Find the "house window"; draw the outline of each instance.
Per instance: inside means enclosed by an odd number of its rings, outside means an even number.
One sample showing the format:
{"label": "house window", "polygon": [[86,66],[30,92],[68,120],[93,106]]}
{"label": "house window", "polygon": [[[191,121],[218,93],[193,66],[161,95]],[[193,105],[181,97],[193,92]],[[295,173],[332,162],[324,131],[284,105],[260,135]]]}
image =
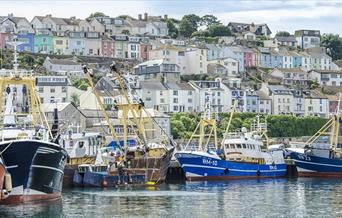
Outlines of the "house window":
{"label": "house window", "polygon": [[163,94],[163,91],[160,91],[160,96],[164,95]]}
{"label": "house window", "polygon": [[55,88],[53,87],[51,87],[50,90],[51,93],[55,93]]}
{"label": "house window", "polygon": [[178,98],[174,98],[173,101],[173,103],[178,103]]}
{"label": "house window", "polygon": [[178,91],[173,91],[173,95],[178,96]]}
{"label": "house window", "polygon": [[65,93],[66,93],[67,89],[64,85],[62,88],[62,92]]}
{"label": "house window", "polygon": [[191,96],[192,95],[192,91],[188,91],[188,95]]}
{"label": "house window", "polygon": [[173,109],[174,111],[178,111],[178,106],[174,106]]}
{"label": "house window", "polygon": [[188,100],[188,103],[192,103],[192,99],[190,97]]}
{"label": "house window", "polygon": [[160,103],[165,103],[165,102],[164,98],[161,98],[160,101]]}
{"label": "house window", "polygon": [[44,88],[43,87],[39,87],[39,93],[43,93],[44,92]]}

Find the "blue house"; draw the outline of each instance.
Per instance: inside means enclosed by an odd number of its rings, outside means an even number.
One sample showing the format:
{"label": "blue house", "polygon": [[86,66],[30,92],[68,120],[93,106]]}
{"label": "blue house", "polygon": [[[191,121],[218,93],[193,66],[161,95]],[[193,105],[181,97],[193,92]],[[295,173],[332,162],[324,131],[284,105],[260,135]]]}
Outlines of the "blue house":
{"label": "blue house", "polygon": [[221,58],[221,54],[220,56],[221,51],[221,47],[214,44],[207,44],[206,46],[208,50],[207,51],[207,57],[208,61],[215,60]]}
{"label": "blue house", "polygon": [[30,52],[34,53],[34,34],[32,33],[24,33],[22,34],[18,34],[17,37],[19,43],[20,41],[20,43],[17,48],[18,51],[21,52],[25,52],[23,51]]}
{"label": "blue house", "polygon": [[258,48],[260,52],[260,66],[266,68],[272,68],[272,59],[270,51],[268,48],[260,47]]}
{"label": "blue house", "polygon": [[271,50],[270,52],[271,56],[271,60],[270,65],[272,68],[282,68],[283,62],[283,56],[279,52],[275,50]]}
{"label": "blue house", "polygon": [[300,54],[294,51],[291,51],[290,53],[292,56],[292,63],[293,61],[292,65],[294,68],[301,67],[302,65],[302,58]]}
{"label": "blue house", "polygon": [[237,61],[238,59],[239,65],[239,72],[243,72],[245,71],[244,56],[244,49],[240,47],[236,46],[232,46],[234,47],[229,47],[229,48],[233,53],[236,56],[234,57]]}

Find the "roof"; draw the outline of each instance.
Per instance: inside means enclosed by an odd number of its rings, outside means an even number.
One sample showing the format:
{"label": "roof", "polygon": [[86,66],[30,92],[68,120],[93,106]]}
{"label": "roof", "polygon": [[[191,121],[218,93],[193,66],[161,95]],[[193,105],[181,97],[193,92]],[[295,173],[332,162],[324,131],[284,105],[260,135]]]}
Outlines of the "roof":
{"label": "roof", "polygon": [[278,70],[284,73],[293,73],[306,74],[307,72],[301,68],[275,68]]}
{"label": "roof", "polygon": [[174,64],[174,63],[167,61],[164,59],[158,59],[156,60],[152,60],[141,63],[135,66],[134,68],[138,68],[140,66],[149,66],[158,65],[158,66],[162,64]]}
{"label": "roof", "polygon": [[326,100],[327,96],[323,94],[320,90],[316,89],[316,90],[309,91],[309,92],[305,94],[305,97],[308,98],[325,98]]}
{"label": "roof", "polygon": [[310,70],[312,71],[308,71],[311,72],[313,71],[321,74],[342,74],[342,70]]}
{"label": "roof", "polygon": [[262,91],[258,90],[260,91],[256,91],[257,95],[259,96],[261,100],[271,100],[271,99],[267,94]]}
{"label": "roof", "polygon": [[152,90],[167,90],[167,89],[161,82],[149,81],[141,81],[140,83],[141,89]]}
{"label": "roof", "polygon": [[269,85],[267,86],[270,91],[277,94],[289,94],[293,95],[292,94],[291,90],[285,87],[286,86],[278,85]]}
{"label": "roof", "polygon": [[339,67],[342,68],[342,60],[337,60],[333,62]]}
{"label": "roof", "polygon": [[320,37],[320,30],[296,30],[295,33],[296,38],[298,36],[315,36]]}
{"label": "roof", "polygon": [[186,83],[171,82],[167,83],[166,82],[165,86],[170,89],[173,90],[194,90],[194,88],[190,85],[187,83]]}
{"label": "roof", "polygon": [[78,65],[76,66],[80,65],[80,64],[74,61],[66,59],[50,59],[49,57],[49,61],[51,64],[62,65]]}
{"label": "roof", "polygon": [[[54,110],[57,106],[57,109],[59,112],[64,110],[67,106],[72,105],[72,103],[70,102],[65,102],[63,103],[42,103],[40,106],[41,110],[44,112],[54,112]],[[76,107],[75,109],[77,110]]]}
{"label": "roof", "polygon": [[282,42],[297,42],[294,36],[283,37],[279,36],[274,38],[277,39],[275,40]]}

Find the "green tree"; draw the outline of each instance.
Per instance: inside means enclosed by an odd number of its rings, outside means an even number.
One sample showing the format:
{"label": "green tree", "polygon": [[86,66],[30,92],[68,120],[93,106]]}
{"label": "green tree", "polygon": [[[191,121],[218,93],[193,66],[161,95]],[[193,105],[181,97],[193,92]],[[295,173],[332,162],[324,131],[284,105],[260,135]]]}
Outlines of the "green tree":
{"label": "green tree", "polygon": [[92,13],[85,19],[88,21],[92,20],[92,18],[101,17],[107,16],[103,13],[101,12],[94,12],[96,13]]}
{"label": "green tree", "polygon": [[221,24],[215,24],[211,25],[208,29],[209,33],[209,35],[213,37],[218,36],[230,36],[232,35],[230,29],[228,27]]}
{"label": "green tree", "polygon": [[183,21],[183,19],[187,19],[190,22],[192,26],[195,30],[195,32],[200,25],[201,21],[201,17],[197,16],[199,15],[192,14],[188,14],[190,15],[184,15],[182,19]]}
{"label": "green tree", "polygon": [[195,32],[197,28],[193,26],[193,25],[188,19],[183,17],[180,23],[179,28],[179,34],[185,37],[189,38],[192,34],[194,32]]}
{"label": "green tree", "polygon": [[80,104],[80,102],[79,95],[75,94],[77,93],[72,93],[71,96],[71,101],[77,108]]}
{"label": "green tree", "polygon": [[328,53],[332,58],[334,60],[342,59],[342,41],[338,34],[325,34],[322,36],[321,43],[322,46],[327,48],[327,51]]}
{"label": "green tree", "polygon": [[203,15],[205,16],[201,17],[201,24],[202,26],[206,26],[208,28],[212,25],[217,24],[221,24],[221,23],[216,16],[210,15]]}
{"label": "green tree", "polygon": [[174,23],[172,19],[167,19],[166,24],[167,22],[168,31],[168,35],[172,38],[177,38],[179,33],[178,34],[178,30]]}
{"label": "green tree", "polygon": [[277,32],[275,36],[278,37],[286,37],[290,36],[290,33],[286,31],[281,31]]}

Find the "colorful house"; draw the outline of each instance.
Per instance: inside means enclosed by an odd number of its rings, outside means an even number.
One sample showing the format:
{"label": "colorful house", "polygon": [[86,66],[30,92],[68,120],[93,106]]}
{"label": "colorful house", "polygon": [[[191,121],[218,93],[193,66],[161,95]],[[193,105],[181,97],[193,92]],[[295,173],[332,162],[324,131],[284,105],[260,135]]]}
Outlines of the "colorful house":
{"label": "colorful house", "polygon": [[42,34],[38,34],[34,35],[34,53],[52,54],[54,51],[53,44],[54,46],[53,37],[51,33],[40,33]]}
{"label": "colorful house", "polygon": [[244,72],[245,70],[245,66],[244,61],[245,63],[244,50],[241,48],[243,47],[235,46],[231,46],[233,47],[228,47],[231,49],[239,63],[239,72]]}
{"label": "colorful house", "polygon": [[85,36],[84,32],[70,32],[69,35],[69,50],[72,55],[84,55],[86,54],[85,41]]}
{"label": "colorful house", "polygon": [[145,41],[143,40],[140,45],[140,55],[141,61],[145,62],[145,61],[149,60],[149,53],[152,49],[152,44],[150,43],[146,40]]}
{"label": "colorful house", "polygon": [[283,57],[280,52],[276,50],[278,49],[270,49],[271,59],[270,66],[273,68],[282,68],[283,64]]}
{"label": "colorful house", "polygon": [[272,68],[272,63],[271,65],[272,60],[270,51],[268,48],[260,47],[258,48],[260,52],[260,66],[266,68]]}
{"label": "colorful house", "polygon": [[114,47],[114,40],[106,35],[102,35],[101,37],[102,47],[102,56],[109,57],[114,57],[115,52]]}
{"label": "colorful house", "polygon": [[115,35],[113,37],[115,41],[115,57],[118,58],[128,58],[128,36],[126,35]]}
{"label": "colorful house", "polygon": [[6,42],[10,41],[12,39],[13,35],[10,33],[1,33],[0,31],[0,49],[3,49],[7,47]]}
{"label": "colorful house", "polygon": [[64,32],[60,32],[55,34],[54,34],[53,38],[54,48],[54,53],[60,55],[68,55],[70,54],[69,47],[69,38]]}
{"label": "colorful house", "polygon": [[292,57],[292,63],[293,61],[292,66],[295,68],[302,67],[302,58],[300,54],[294,51],[290,51],[290,53]]}
{"label": "colorful house", "polygon": [[25,33],[21,34],[18,34],[17,37],[18,42],[20,42],[20,43],[17,48],[18,51],[21,52],[27,51],[28,52],[34,52],[34,34],[32,33]]}
{"label": "colorful house", "polygon": [[246,67],[250,67],[254,66],[253,61],[253,51],[251,49],[247,48],[243,48],[244,58],[244,66]]}

